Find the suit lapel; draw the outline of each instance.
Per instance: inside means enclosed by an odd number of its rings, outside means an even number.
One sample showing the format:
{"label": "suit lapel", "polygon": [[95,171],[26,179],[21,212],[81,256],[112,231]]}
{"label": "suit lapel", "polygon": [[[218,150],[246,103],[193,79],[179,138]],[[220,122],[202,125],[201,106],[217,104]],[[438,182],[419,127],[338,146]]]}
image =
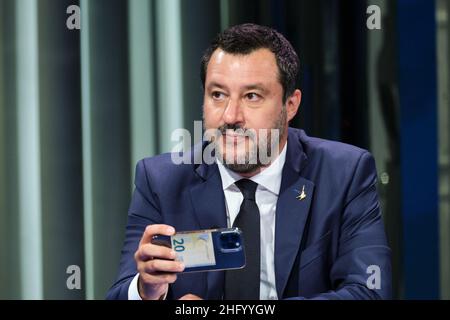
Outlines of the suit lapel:
{"label": "suit lapel", "polygon": [[[191,188],[190,193],[195,215],[200,225],[201,229],[222,228],[227,228],[227,222],[224,193],[218,168],[216,164],[209,165],[201,164],[196,171],[203,180]],[[207,295],[203,298],[210,299],[221,299],[221,295],[223,291],[223,279],[224,275],[223,271],[216,271],[214,272],[208,272],[206,277],[207,281]]]}
{"label": "suit lapel", "polygon": [[218,168],[216,164],[211,165],[206,168],[200,168],[207,165],[203,164],[196,170],[202,177],[203,181],[191,188],[190,193],[192,202],[196,216],[200,226],[202,229],[221,228],[227,228],[227,223],[224,194],[222,187],[222,184]]}
{"label": "suit lapel", "polygon": [[300,176],[300,172],[307,162],[306,156],[304,152],[298,136],[291,129],[289,133],[286,161],[283,170],[282,181],[280,189],[280,194],[277,203],[275,233],[275,265],[276,285],[278,297],[281,298],[287,283],[292,268],[299,249],[308,215],[314,190],[314,183]]}

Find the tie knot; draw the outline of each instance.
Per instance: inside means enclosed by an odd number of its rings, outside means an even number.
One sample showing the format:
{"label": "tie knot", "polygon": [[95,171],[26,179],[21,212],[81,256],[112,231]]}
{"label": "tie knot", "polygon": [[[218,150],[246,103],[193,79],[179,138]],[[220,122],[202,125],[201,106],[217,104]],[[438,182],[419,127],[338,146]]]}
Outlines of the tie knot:
{"label": "tie knot", "polygon": [[235,182],[235,184],[240,190],[244,197],[244,199],[251,200],[255,201],[255,194],[258,184],[251,180],[247,179],[242,179],[240,180]]}

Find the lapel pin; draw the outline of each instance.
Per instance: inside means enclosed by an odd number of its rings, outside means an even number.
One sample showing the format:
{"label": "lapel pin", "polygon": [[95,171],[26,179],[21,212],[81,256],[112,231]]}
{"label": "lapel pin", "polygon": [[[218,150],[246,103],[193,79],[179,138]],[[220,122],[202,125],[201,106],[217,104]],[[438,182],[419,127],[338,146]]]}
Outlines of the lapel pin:
{"label": "lapel pin", "polygon": [[304,184],[301,192],[301,194],[299,191],[299,195],[296,196],[296,199],[301,201],[305,199],[307,195],[306,195],[305,191],[305,187]]}

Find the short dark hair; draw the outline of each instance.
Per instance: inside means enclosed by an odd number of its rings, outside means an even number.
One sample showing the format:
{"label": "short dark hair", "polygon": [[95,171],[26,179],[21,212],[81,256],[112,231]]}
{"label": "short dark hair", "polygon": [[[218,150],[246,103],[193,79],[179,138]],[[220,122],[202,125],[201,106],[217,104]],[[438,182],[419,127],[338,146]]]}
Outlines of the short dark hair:
{"label": "short dark hair", "polygon": [[214,51],[219,48],[227,53],[239,55],[246,55],[251,53],[256,50],[265,48],[271,51],[275,56],[279,73],[279,80],[283,88],[283,103],[285,103],[288,97],[292,95],[296,87],[296,83],[299,67],[299,59],[297,54],[290,43],[282,34],[271,28],[264,26],[248,23],[244,24],[233,26],[218,34],[205,51],[201,61],[201,65],[200,74],[203,87],[205,89],[205,84],[207,69],[210,59]]}

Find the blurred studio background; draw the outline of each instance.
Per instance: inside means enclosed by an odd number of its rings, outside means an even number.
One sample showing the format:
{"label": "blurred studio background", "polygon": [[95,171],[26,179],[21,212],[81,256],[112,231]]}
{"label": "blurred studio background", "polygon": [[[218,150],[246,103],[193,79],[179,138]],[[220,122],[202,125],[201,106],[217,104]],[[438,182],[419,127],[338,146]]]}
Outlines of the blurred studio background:
{"label": "blurred studio background", "polygon": [[[0,0],[0,299],[102,299],[116,276],[136,163],[141,158],[171,150],[175,143],[170,139],[173,128],[193,129],[193,120],[201,120],[202,91],[199,75],[200,56],[214,35],[230,25],[253,22],[275,27],[289,39],[299,53],[301,64],[299,86],[304,94],[301,109],[292,126],[304,128],[308,134],[353,144],[370,150],[376,158],[383,214],[393,255],[394,297],[402,299],[450,299],[450,195],[449,20],[450,0],[98,0]],[[369,29],[367,7],[377,5],[380,9],[381,29]],[[66,12],[72,4],[81,7],[81,28],[69,29],[66,22],[74,11]],[[82,288],[67,288],[70,266],[79,266]]]}

